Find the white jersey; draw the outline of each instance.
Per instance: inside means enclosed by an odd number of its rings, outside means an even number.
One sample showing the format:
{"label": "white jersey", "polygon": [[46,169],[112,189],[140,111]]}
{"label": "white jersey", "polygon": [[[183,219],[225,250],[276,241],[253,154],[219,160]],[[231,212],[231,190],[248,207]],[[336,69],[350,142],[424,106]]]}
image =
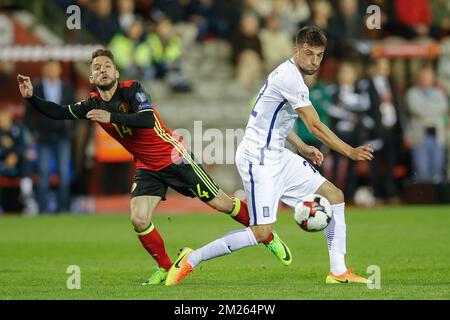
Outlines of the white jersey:
{"label": "white jersey", "polygon": [[242,144],[247,159],[254,163],[265,164],[276,163],[284,150],[287,136],[292,131],[297,115],[295,109],[311,105],[309,98],[309,90],[305,84],[302,76],[292,58],[277,67],[268,77],[257,97],[248,122]]}

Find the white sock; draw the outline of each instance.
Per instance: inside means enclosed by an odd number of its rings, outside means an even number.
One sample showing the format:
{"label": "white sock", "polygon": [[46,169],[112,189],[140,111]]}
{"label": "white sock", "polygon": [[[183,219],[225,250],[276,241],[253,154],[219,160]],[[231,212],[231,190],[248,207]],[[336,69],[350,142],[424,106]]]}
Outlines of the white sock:
{"label": "white sock", "polygon": [[338,275],[348,271],[345,263],[346,245],[346,235],[345,212],[345,203],[340,203],[342,204],[332,205],[333,217],[329,224],[325,230],[325,234],[327,239],[330,262],[330,270],[333,274]]}
{"label": "white sock", "polygon": [[205,261],[217,257],[225,255],[245,247],[257,245],[258,244],[250,228],[246,228],[239,230],[233,231],[214,241],[190,253],[187,259],[187,261],[193,268],[203,261]]}

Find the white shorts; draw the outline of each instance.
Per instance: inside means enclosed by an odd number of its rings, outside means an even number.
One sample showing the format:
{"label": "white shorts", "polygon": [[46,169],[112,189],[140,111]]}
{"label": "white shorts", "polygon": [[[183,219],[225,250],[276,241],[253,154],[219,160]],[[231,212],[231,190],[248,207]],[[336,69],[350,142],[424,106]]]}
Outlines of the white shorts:
{"label": "white shorts", "polygon": [[242,179],[247,198],[247,203],[250,216],[250,225],[258,225],[271,224],[276,221],[277,210],[280,201],[293,208],[297,205],[301,198],[309,194],[315,193],[326,180],[310,163],[300,156],[286,149],[280,155],[276,164],[266,164],[262,165],[252,162],[245,155],[242,145],[238,149],[236,155],[236,165]]}

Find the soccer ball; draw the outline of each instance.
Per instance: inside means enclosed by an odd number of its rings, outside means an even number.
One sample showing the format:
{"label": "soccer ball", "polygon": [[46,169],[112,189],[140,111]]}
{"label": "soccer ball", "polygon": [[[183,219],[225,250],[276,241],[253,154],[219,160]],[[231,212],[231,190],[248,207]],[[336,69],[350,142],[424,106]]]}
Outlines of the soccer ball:
{"label": "soccer ball", "polygon": [[320,195],[316,194],[311,194],[306,196],[296,205],[294,214],[294,218],[297,224],[304,230],[310,232],[314,232],[323,230],[327,227],[332,218],[332,209],[330,204],[328,200],[324,197]]}

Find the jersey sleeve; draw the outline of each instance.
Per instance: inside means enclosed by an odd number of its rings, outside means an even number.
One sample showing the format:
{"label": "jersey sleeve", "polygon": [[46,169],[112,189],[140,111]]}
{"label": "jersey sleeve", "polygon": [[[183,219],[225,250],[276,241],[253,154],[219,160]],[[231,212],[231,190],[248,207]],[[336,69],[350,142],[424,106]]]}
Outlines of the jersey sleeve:
{"label": "jersey sleeve", "polygon": [[40,112],[45,115],[53,119],[58,120],[65,120],[86,119],[86,115],[90,108],[91,100],[89,99],[74,104],[66,105],[60,105],[50,101],[45,100],[35,95],[34,95],[26,99],[30,104]]}
{"label": "jersey sleeve", "polygon": [[86,116],[88,112],[92,109],[92,103],[91,98],[88,98],[88,99],[72,104],[62,106],[64,107],[62,108],[66,108],[70,113],[73,118],[78,119],[87,119]]}
{"label": "jersey sleeve", "polygon": [[153,107],[149,94],[144,90],[139,82],[134,82],[131,88],[129,98],[130,100],[130,107],[131,105],[130,111],[134,113],[137,113],[149,111],[153,111]]}
{"label": "jersey sleeve", "polygon": [[280,91],[282,95],[292,107],[294,110],[299,108],[308,106],[312,105],[312,104],[309,98],[309,90],[301,77],[302,76],[285,75],[287,76],[282,77],[281,82],[281,87]]}

